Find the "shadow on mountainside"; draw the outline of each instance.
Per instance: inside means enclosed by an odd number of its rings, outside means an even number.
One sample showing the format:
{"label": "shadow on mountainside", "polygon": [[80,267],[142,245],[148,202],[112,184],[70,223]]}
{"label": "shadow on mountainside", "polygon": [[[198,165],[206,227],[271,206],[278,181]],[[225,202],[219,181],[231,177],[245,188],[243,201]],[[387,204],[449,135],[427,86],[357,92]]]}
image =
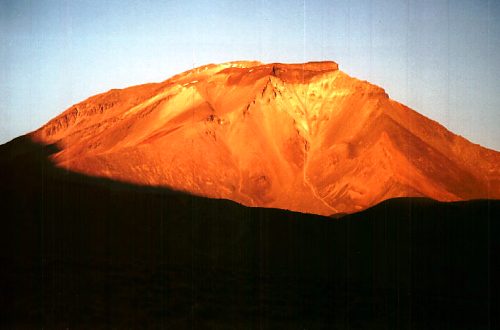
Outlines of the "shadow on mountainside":
{"label": "shadow on mountainside", "polygon": [[128,328],[160,327],[183,328],[263,328],[410,329],[489,329],[498,325],[493,308],[498,304],[498,279],[493,275],[499,264],[499,233],[500,205],[498,201],[479,201],[448,203],[408,198],[389,200],[363,212],[334,219],[273,209],[249,208],[230,201],[197,197],[167,189],[138,186],[74,173],[54,167],[48,156],[58,150],[55,146],[42,146],[22,137],[0,147],[0,169],[2,200],[0,309],[2,313],[0,326],[7,328],[96,328],[105,327]]}

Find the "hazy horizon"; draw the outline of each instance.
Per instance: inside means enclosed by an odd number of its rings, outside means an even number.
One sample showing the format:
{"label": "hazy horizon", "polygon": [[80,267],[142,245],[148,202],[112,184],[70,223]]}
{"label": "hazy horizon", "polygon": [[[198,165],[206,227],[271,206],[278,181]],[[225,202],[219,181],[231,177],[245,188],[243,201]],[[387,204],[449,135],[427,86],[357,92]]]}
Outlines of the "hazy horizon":
{"label": "hazy horizon", "polygon": [[104,4],[97,1],[0,1],[0,39],[3,45],[0,51],[0,110],[2,117],[0,128],[0,144],[37,128],[73,104],[109,89],[165,80],[171,76],[200,65],[238,60],[256,60],[264,62],[299,62],[332,60],[338,63],[341,70],[354,77],[369,81],[384,88],[390,97],[439,122],[455,133],[483,146],[500,150],[500,19],[500,4],[492,1],[365,1],[235,1],[161,2],[110,1]]}

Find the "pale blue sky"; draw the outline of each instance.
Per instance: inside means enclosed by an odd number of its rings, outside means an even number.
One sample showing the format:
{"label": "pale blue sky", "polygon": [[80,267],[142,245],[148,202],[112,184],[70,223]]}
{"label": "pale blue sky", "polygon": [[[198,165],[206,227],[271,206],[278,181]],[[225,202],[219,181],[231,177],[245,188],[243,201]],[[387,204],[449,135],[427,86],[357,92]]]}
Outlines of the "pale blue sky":
{"label": "pale blue sky", "polygon": [[449,0],[413,1],[368,0],[352,1],[153,1],[94,1],[0,0],[0,143],[35,129],[73,104],[99,92],[142,83],[165,80],[172,75],[203,64],[247,59],[268,62],[300,62],[314,60],[333,60],[339,63],[341,70],[384,87],[391,97],[438,121],[453,131],[485,146],[500,150],[500,3],[496,1]]}

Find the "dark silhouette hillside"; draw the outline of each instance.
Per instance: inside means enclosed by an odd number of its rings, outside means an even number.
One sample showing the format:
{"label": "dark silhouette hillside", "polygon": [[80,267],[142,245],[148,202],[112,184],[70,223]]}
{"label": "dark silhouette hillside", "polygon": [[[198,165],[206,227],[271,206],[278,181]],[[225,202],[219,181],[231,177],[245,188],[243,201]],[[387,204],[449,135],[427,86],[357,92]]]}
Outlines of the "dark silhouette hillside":
{"label": "dark silhouette hillside", "polygon": [[336,219],[275,209],[249,208],[230,201],[198,197],[162,188],[142,187],[74,173],[55,167],[48,157],[58,149],[33,143],[25,136],[0,147],[0,171],[2,195],[2,217],[0,256],[0,320],[2,328],[229,328],[256,328],[417,329],[486,329],[498,326],[495,309],[498,304],[499,226],[500,202],[485,200],[451,203],[441,203],[426,199],[399,199],[389,200],[363,212]]}

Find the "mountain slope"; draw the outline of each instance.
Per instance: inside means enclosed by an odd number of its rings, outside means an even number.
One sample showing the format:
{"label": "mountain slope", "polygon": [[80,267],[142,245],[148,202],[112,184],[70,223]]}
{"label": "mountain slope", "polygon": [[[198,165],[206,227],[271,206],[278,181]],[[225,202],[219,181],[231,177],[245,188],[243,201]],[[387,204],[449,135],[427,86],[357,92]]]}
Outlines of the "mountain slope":
{"label": "mountain slope", "polygon": [[56,144],[60,151],[51,158],[57,165],[80,173],[143,185],[162,186],[215,198],[226,198],[251,206],[274,207],[319,214],[350,213],[369,207],[389,198],[407,196],[424,196],[443,201],[483,198],[500,198],[500,153],[478,146],[448,131],[437,123],[390,99],[382,88],[351,77],[340,71],[335,62],[314,62],[302,64],[264,64],[257,62],[232,62],[218,65],[208,65],[185,72],[161,83],[141,85],[96,95],[72,107],[29,136],[36,142],[44,144]]}

